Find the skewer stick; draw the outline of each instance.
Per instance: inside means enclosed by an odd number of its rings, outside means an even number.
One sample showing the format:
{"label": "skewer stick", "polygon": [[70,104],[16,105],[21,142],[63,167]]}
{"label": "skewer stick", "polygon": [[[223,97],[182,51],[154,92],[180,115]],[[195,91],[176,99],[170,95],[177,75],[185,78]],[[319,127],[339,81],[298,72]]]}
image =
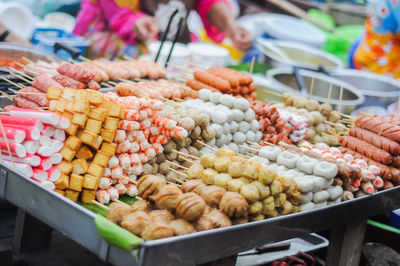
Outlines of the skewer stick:
{"label": "skewer stick", "polygon": [[101,85],[103,85],[109,88],[110,88],[114,89],[115,88],[111,85],[105,82],[102,82]]}
{"label": "skewer stick", "polygon": [[332,89],[333,85],[331,82],[329,85],[328,94],[327,103],[329,104],[332,92]]}
{"label": "skewer stick", "polygon": [[341,112],[342,99],[343,95],[343,86],[340,87],[339,99],[338,112]]}
{"label": "skewer stick", "polygon": [[255,60],[255,56],[253,56],[251,62],[249,71],[250,73],[250,75],[252,75],[254,68]]}
{"label": "skewer stick", "polygon": [[117,86],[117,83],[112,81],[108,81],[108,83],[115,86],[116,84]]}
{"label": "skewer stick", "polygon": [[0,91],[0,95],[1,94],[6,97],[10,100],[13,101],[13,97],[6,93],[2,91]]}
{"label": "skewer stick", "polygon": [[267,93],[275,96],[282,97],[282,94],[277,92],[272,91],[264,89],[262,90]]}
{"label": "skewer stick", "polygon": [[194,73],[194,71],[186,68],[182,66],[169,63],[166,64],[170,66],[171,66],[184,71],[184,72],[192,74]]}
{"label": "skewer stick", "polygon": [[24,71],[31,73],[36,76],[40,75],[39,74],[39,73],[28,69],[24,69]]}
{"label": "skewer stick", "polygon": [[169,167],[168,169],[171,171],[175,172],[176,173],[185,177],[187,177],[187,175],[178,171],[174,169]]}
{"label": "skewer stick", "polygon": [[333,126],[340,127],[347,130],[348,128],[340,124],[334,123],[329,121],[325,121],[325,123],[326,123]]}
{"label": "skewer stick", "polygon": [[92,61],[91,60],[81,55],[80,55],[77,57],[83,61],[88,62]]}
{"label": "skewer stick", "polygon": [[341,113],[338,113],[342,116],[353,120],[355,119],[355,117],[345,114]]}
{"label": "skewer stick", "polygon": [[130,182],[136,186],[137,186],[138,183],[136,183],[138,182],[132,179],[129,179],[129,183]]}
{"label": "skewer stick", "polygon": [[188,170],[188,168],[181,165],[168,160],[165,161],[169,163],[172,165],[174,165],[185,170]]}
{"label": "skewer stick", "polygon": [[119,200],[120,199],[115,199],[114,201],[119,203],[124,204],[128,206],[130,206],[130,205],[126,203]]}
{"label": "skewer stick", "polygon": [[0,76],[0,78],[1,78],[6,81],[15,86],[19,88],[23,88],[26,87],[20,84],[18,84],[8,79],[3,76]]}
{"label": "skewer stick", "polygon": [[272,143],[265,141],[264,142],[264,143],[270,146],[277,146]]}
{"label": "skewer stick", "polygon": [[197,140],[197,142],[209,148],[214,151],[219,151],[217,149],[199,140]]}
{"label": "skewer stick", "polygon": [[32,80],[34,80],[34,77],[32,77],[23,72],[16,69],[12,67],[10,67],[8,68],[18,73],[23,76]]}
{"label": "skewer stick", "polygon": [[171,76],[171,77],[176,79],[181,82],[186,83],[187,79],[185,79],[185,78],[181,76],[176,74],[177,73],[172,73],[168,72],[168,75]]}
{"label": "skewer stick", "polygon": [[250,142],[252,141],[247,141],[247,143],[257,147],[260,148],[263,146],[258,144],[259,143]]}
{"label": "skewer stick", "polygon": [[[176,182],[180,183],[181,184],[185,183],[185,182],[174,177],[169,177]],[[176,183],[172,183],[171,181],[171,184],[178,185]]]}
{"label": "skewer stick", "polygon": [[10,76],[11,75],[20,79],[30,84],[32,83],[32,81],[25,78],[12,72],[10,72]]}
{"label": "skewer stick", "polygon": [[329,137],[335,140],[339,139],[336,137],[336,136],[328,134],[325,132],[321,132],[322,135]]}
{"label": "skewer stick", "polygon": [[315,78],[313,77],[311,81],[311,84],[309,94],[309,99],[312,99],[313,91],[314,90]]}
{"label": "skewer stick", "polygon": [[238,146],[251,150],[256,152],[260,152],[259,151],[258,149],[251,148],[247,146],[240,144]]}
{"label": "skewer stick", "polygon": [[365,112],[359,112],[363,115],[368,116],[373,116],[373,114]]}
{"label": "skewer stick", "polygon": [[188,154],[175,150],[172,150],[172,151],[184,156],[187,156],[188,157],[196,160],[199,159],[198,157]]}
{"label": "skewer stick", "polygon": [[193,63],[194,62],[191,62],[188,64],[198,68],[205,70],[209,69],[208,68],[208,67]]}
{"label": "skewer stick", "polygon": [[8,88],[8,89],[16,94],[20,94],[35,95],[46,95],[45,93],[31,92],[22,92],[14,90],[15,89]]}
{"label": "skewer stick", "polygon": [[92,204],[93,204],[102,208],[106,210],[107,210],[110,208],[106,206],[95,200],[92,200]]}
{"label": "skewer stick", "polygon": [[2,121],[0,119],[0,125],[2,133],[6,143],[7,148],[9,155],[10,160],[12,163],[14,169],[16,169],[16,167],[11,151],[8,139],[5,133],[5,129],[4,129]]}
{"label": "skewer stick", "polygon": [[195,162],[189,159],[184,157],[184,156],[179,155],[179,159],[180,158],[184,160],[193,164],[195,163]]}
{"label": "skewer stick", "polygon": [[400,113],[400,95],[398,98],[398,104],[397,108],[398,108],[397,112]]}
{"label": "skewer stick", "polygon": [[35,62],[28,58],[24,56],[23,55],[22,59],[28,62],[29,63],[30,63],[34,64]]}

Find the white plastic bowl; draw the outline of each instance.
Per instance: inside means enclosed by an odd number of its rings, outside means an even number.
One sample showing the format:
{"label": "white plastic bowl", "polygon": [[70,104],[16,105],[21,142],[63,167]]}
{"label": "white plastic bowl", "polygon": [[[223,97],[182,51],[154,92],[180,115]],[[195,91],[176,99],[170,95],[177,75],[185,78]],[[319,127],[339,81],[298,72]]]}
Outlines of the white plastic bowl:
{"label": "white plastic bowl", "polygon": [[[190,56],[190,52],[188,48],[185,44],[179,43],[175,43],[174,49],[171,55],[170,62],[172,64],[182,65],[186,65],[189,60]],[[170,50],[173,43],[169,41],[165,41],[159,56],[158,62],[160,65],[164,65],[168,56]],[[150,54],[149,60],[154,61],[161,43],[161,42],[157,41],[149,44],[148,47]]]}
{"label": "white plastic bowl", "polygon": [[194,64],[201,65],[205,67],[224,67],[228,63],[229,57],[229,51],[223,47],[208,43],[200,42],[196,42],[188,45],[191,56],[191,60]]}
{"label": "white plastic bowl", "polygon": [[32,35],[36,21],[35,17],[30,10],[21,4],[17,3],[8,2],[6,3],[0,3],[0,21],[12,32],[25,39],[30,39]]}
{"label": "white plastic bowl", "polygon": [[326,40],[326,36],[323,31],[316,27],[297,18],[291,16],[278,14],[267,15],[263,27],[265,33],[269,35],[273,38],[279,40],[283,40],[294,41],[306,44],[315,47],[319,48],[323,46]]}

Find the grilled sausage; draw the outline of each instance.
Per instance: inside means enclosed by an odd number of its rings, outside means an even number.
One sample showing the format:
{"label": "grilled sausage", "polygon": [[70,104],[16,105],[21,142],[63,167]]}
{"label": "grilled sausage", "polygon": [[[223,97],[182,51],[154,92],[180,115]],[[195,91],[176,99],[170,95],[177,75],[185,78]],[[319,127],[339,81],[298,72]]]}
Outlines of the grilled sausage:
{"label": "grilled sausage", "polygon": [[[41,91],[35,88],[31,87],[25,87],[21,89],[20,88],[18,95],[37,104],[41,107],[47,107],[49,106],[49,102],[47,99],[45,94],[42,95],[38,94],[29,94],[30,93],[42,93]],[[23,92],[27,92],[29,93],[27,94]]]}
{"label": "grilled sausage", "polygon": [[363,155],[380,163],[386,164],[390,164],[393,160],[392,156],[387,152],[372,145],[364,141],[354,137],[350,136],[343,136],[339,138],[339,143],[344,147],[348,148],[357,152]]}
{"label": "grilled sausage", "polygon": [[386,137],[395,141],[400,142],[400,126],[394,125],[390,123],[383,121],[382,121],[381,117],[375,116],[369,116],[371,117],[363,116],[365,117],[361,117],[356,120],[356,125],[361,128],[369,130],[378,134]]}
{"label": "grilled sausage", "polygon": [[223,92],[229,91],[231,88],[229,82],[214,75],[213,74],[202,71],[195,71],[194,74],[195,79],[211,86]]}
{"label": "grilled sausage", "polygon": [[62,75],[56,75],[52,77],[54,78],[53,79],[60,84],[65,87],[69,87],[75,89],[84,89],[86,88],[86,84],[83,83],[66,76]]}
{"label": "grilled sausage", "polygon": [[64,88],[61,84],[44,74],[43,74],[36,76],[32,83],[32,86],[40,90],[41,91],[46,93],[48,87],[61,88],[63,89]]}
{"label": "grilled sausage", "polygon": [[381,136],[380,136],[373,132],[360,128],[356,127],[352,127],[349,131],[349,135],[362,140],[377,147],[390,153],[393,155],[398,155],[400,151],[400,144],[388,138]]}
{"label": "grilled sausage", "polygon": [[77,64],[73,64],[66,62],[58,66],[57,70],[60,74],[71,78],[75,80],[83,83],[87,83],[92,80],[95,76],[94,73],[87,68],[81,65]]}

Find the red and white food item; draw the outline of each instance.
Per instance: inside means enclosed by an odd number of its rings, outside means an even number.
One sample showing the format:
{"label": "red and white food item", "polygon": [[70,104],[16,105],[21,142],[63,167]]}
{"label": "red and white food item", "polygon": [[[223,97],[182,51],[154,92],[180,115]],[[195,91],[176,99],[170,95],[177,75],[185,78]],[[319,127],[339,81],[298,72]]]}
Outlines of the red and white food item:
{"label": "red and white food item", "polygon": [[67,62],[63,62],[57,69],[57,71],[61,74],[65,76],[67,76],[75,80],[79,81],[83,83],[87,83],[91,81],[95,76],[90,70],[84,66],[77,64],[72,64]]}
{"label": "red and white food item", "polygon": [[56,81],[48,76],[44,74],[40,74],[33,80],[32,85],[34,87],[45,93],[47,92],[47,88],[49,87],[60,88],[64,88],[61,84]]}

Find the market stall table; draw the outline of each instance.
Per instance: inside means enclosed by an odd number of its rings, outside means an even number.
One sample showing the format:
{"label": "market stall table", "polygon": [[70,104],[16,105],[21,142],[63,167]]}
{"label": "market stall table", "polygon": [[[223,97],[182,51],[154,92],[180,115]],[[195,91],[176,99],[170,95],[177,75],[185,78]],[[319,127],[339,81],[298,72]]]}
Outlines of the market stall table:
{"label": "market stall table", "polygon": [[[155,265],[159,264],[168,265],[190,265],[204,263],[233,255],[266,243],[270,243],[295,237],[326,229],[333,229],[328,255],[328,265],[358,265],[365,228],[365,220],[369,217],[384,213],[400,207],[400,188],[394,188],[363,197],[318,209],[244,224],[165,239],[142,242],[138,249],[130,252],[108,244],[99,236],[94,222],[95,214],[79,205],[53,192],[47,190],[33,181],[23,177],[12,170],[0,165],[0,197],[8,201],[54,229],[60,232],[97,255],[103,260],[116,265]],[[23,225],[17,222],[18,227]],[[21,229],[17,227],[16,232]]]}

